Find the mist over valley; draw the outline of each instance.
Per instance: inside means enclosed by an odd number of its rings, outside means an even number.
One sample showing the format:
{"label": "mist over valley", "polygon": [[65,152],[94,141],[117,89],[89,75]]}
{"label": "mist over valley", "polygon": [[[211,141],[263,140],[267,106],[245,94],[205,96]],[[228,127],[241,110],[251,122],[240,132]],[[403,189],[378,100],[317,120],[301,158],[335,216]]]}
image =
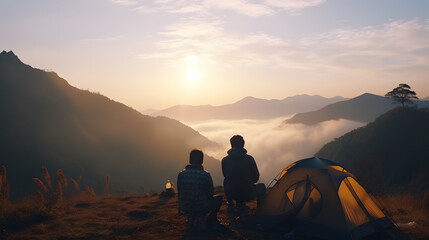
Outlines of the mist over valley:
{"label": "mist over valley", "polygon": [[333,120],[309,126],[302,124],[286,125],[282,125],[282,122],[291,116],[262,120],[252,120],[248,119],[238,120],[212,120],[197,122],[184,122],[209,139],[223,145],[215,150],[209,148],[205,152],[209,155],[219,159],[223,158],[230,147],[229,139],[236,134],[242,135],[245,141],[245,147],[249,154],[253,156],[258,165],[261,176],[261,181],[267,184],[286,167],[293,162],[301,159],[311,157],[326,143],[352,130],[365,125],[365,123],[348,120]]}

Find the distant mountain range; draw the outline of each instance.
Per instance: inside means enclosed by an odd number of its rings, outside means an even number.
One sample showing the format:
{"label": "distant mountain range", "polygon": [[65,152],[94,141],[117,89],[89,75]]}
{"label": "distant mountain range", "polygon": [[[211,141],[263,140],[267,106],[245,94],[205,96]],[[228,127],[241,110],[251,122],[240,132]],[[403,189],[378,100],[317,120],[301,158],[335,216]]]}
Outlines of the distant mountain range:
{"label": "distant mountain range", "polygon": [[315,110],[332,103],[345,100],[347,98],[339,97],[327,98],[316,95],[312,96],[306,95],[297,95],[292,97],[288,97],[282,100],[278,100],[274,99],[270,100],[262,99],[251,97],[247,97],[237,102],[230,104],[218,106],[204,105],[199,106],[183,105],[179,105],[159,111],[152,112],[151,115],[156,116],[165,116],[179,120],[190,121],[199,121],[213,119],[235,120],[240,119],[266,119],[291,115],[291,114]]}
{"label": "distant mountain range", "polygon": [[429,101],[429,97],[427,97],[420,100],[426,101]]}
{"label": "distant mountain range", "polygon": [[354,130],[335,140],[325,145],[316,155],[325,158],[338,162],[358,177],[365,187],[377,193],[391,193],[404,192],[423,193],[429,189],[429,147],[429,109],[419,109],[398,107],[382,115],[375,120],[364,127]]}
{"label": "distant mountain range", "polygon": [[[189,127],[175,120],[163,117],[152,117],[143,115],[135,110],[101,95],[78,89],[70,85],[55,73],[36,69],[22,63],[14,53],[3,51],[0,55],[0,122],[0,165],[6,165],[8,173],[8,182],[11,187],[11,193],[14,198],[36,191],[37,187],[32,181],[32,177],[42,177],[41,167],[46,165],[53,178],[57,169],[61,168],[67,176],[75,179],[82,175],[82,185],[89,185],[99,192],[103,190],[106,176],[110,175],[110,188],[111,192],[139,190],[143,187],[147,190],[162,190],[167,179],[176,180],[178,172],[182,170],[188,162],[190,149],[218,147],[216,143],[212,142]],[[204,166],[212,175],[216,184],[221,184],[220,161],[206,156],[204,160]]]}
{"label": "distant mountain range", "polygon": [[150,108],[152,109],[147,109],[140,111],[142,114],[147,115],[151,115],[155,112],[160,111],[156,109],[154,109]]}
{"label": "distant mountain range", "polygon": [[[340,119],[345,119],[362,122],[370,122],[374,120],[379,116],[396,107],[397,105],[393,104],[392,99],[372,94],[366,93],[355,98],[330,104],[318,110],[304,113],[299,113],[283,123],[290,124],[300,123],[310,125],[316,124],[324,121]],[[420,108],[429,107],[429,101],[414,101],[415,105]]]}

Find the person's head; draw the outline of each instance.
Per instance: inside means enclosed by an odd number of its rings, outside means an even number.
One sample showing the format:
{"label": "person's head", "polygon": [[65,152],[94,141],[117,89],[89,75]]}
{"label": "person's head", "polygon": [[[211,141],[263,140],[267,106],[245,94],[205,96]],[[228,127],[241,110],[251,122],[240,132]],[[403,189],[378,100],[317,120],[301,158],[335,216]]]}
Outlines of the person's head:
{"label": "person's head", "polygon": [[197,149],[195,149],[190,152],[190,156],[189,163],[192,165],[202,165],[204,156],[203,152]]}
{"label": "person's head", "polygon": [[245,142],[242,136],[238,135],[234,135],[230,140],[231,146],[233,148],[243,148],[245,143]]}

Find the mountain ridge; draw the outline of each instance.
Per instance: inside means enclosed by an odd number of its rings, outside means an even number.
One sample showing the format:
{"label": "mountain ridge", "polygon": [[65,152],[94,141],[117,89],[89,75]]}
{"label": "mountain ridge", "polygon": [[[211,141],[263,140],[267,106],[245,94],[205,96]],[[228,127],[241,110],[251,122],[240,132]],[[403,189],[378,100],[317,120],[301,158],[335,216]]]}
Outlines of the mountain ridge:
{"label": "mountain ridge", "polygon": [[[105,176],[109,175],[112,180],[111,188],[112,192],[139,189],[143,186],[149,191],[162,189],[167,179],[174,181],[177,175],[188,163],[189,151],[195,148],[214,148],[219,146],[189,127],[175,120],[163,117],[154,117],[143,115],[134,109],[101,95],[73,87],[55,73],[41,70],[22,63],[13,52],[1,52],[0,57],[0,111],[5,117],[0,119],[0,154],[1,164],[8,168],[8,181],[11,186],[11,194],[14,199],[36,189],[31,177],[41,177],[41,167],[45,166],[52,172],[61,168],[68,177],[76,178],[81,175],[83,183],[92,187],[99,192],[103,192]],[[216,185],[221,183],[220,162],[205,155],[205,167],[211,172]]]}
{"label": "mountain ridge", "polygon": [[218,106],[208,105],[178,105],[154,112],[150,115],[157,116],[165,116],[176,119],[186,121],[198,121],[216,119],[230,120],[247,119],[266,119],[291,115],[292,114],[313,109],[315,110],[328,104],[347,99],[339,96],[328,98],[322,97],[318,95],[310,95],[302,94],[284,98],[283,100],[275,99],[266,99],[256,98],[252,96],[248,96],[233,103]]}
{"label": "mountain ridge", "polygon": [[3,50],[0,54],[0,60],[6,62],[17,62],[23,64],[21,60],[18,57],[13,51],[7,51]]}
{"label": "mountain ridge", "polygon": [[[365,93],[363,94],[351,99],[337,102],[326,106],[318,110],[304,113],[298,113],[288,120],[285,120],[283,124],[294,124],[299,123],[309,125],[316,124],[325,121],[343,119],[351,120],[361,122],[370,122],[375,120],[379,116],[396,107],[392,99],[369,93]],[[429,102],[425,101],[413,101],[417,107],[429,107]]]}

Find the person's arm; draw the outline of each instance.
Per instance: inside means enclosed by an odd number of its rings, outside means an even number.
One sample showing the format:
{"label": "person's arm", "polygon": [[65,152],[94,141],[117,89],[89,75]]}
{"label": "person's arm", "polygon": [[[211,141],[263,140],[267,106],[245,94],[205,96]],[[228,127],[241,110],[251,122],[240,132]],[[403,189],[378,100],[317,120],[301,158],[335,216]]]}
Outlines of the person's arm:
{"label": "person's arm", "polygon": [[249,156],[250,167],[251,175],[253,183],[256,183],[259,179],[260,176],[259,173],[256,163],[253,157],[251,156]]}
{"label": "person's arm", "polygon": [[208,197],[212,197],[214,194],[214,187],[212,178],[209,172],[208,174]]}
{"label": "person's arm", "polygon": [[[181,187],[181,181],[182,181],[181,177],[181,173],[179,173],[177,179],[177,186],[178,198],[180,201]],[[178,208],[178,215],[180,216],[182,213],[181,209],[181,205],[179,201]]]}
{"label": "person's arm", "polygon": [[227,169],[225,161],[225,157],[224,160],[223,158],[221,162],[222,168],[222,172],[224,177],[226,177],[226,173]]}
{"label": "person's arm", "polygon": [[177,188],[178,196],[180,196],[181,190],[181,186],[182,178],[181,180],[182,176],[181,178],[181,173],[179,173],[177,179]]}

